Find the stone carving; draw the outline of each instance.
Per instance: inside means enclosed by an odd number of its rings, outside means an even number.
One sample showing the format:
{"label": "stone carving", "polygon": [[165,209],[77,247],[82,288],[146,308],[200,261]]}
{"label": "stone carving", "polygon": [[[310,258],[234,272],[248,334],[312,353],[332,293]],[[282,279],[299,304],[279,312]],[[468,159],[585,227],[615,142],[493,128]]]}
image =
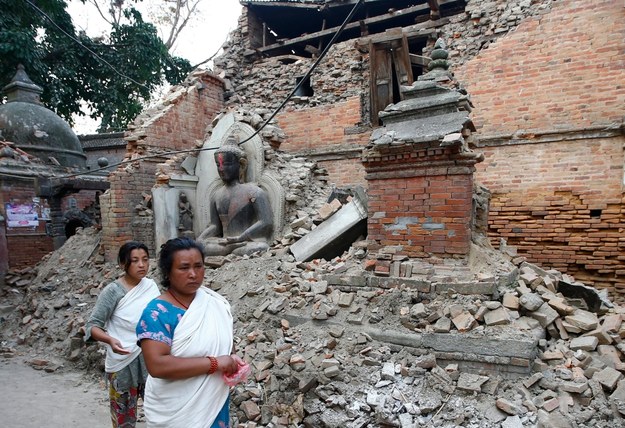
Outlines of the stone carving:
{"label": "stone carving", "polygon": [[208,225],[197,239],[205,246],[207,255],[226,255],[231,253],[239,255],[251,254],[255,252],[268,250],[273,232],[273,214],[267,192],[255,184],[244,182],[247,159],[246,152],[239,147],[239,137],[232,133],[220,148],[215,151],[214,156],[219,176],[224,185],[215,191],[209,207],[210,211],[210,220]]}
{"label": "stone carving", "polygon": [[179,220],[178,229],[181,235],[188,235],[189,233],[193,234],[193,213],[190,201],[188,199],[186,193],[180,191],[178,204]]}

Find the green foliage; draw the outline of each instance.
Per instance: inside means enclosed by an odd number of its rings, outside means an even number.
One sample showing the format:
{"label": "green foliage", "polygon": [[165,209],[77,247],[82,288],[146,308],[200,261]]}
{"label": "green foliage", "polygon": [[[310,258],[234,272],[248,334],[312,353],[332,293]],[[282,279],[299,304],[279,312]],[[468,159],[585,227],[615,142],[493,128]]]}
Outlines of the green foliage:
{"label": "green foliage", "polygon": [[[128,24],[114,25],[107,39],[91,38],[82,33],[77,34],[63,0],[0,0],[0,87],[8,84],[15,73],[19,63],[24,64],[27,73],[34,82],[43,87],[42,102],[70,123],[72,114],[85,114],[80,104],[83,100],[91,110],[90,117],[102,119],[100,131],[123,130],[141,111],[143,105],[157,86],[165,81],[174,84],[180,83],[192,68],[186,59],[171,56],[160,38],[154,25],[143,21],[140,13],[131,8],[124,11]],[[46,14],[40,13],[34,5]]]}

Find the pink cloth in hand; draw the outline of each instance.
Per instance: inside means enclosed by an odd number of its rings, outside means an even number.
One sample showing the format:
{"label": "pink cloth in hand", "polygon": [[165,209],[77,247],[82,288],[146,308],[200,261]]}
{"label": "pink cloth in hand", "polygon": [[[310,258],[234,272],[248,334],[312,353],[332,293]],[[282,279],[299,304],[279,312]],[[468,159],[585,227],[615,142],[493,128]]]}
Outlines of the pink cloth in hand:
{"label": "pink cloth in hand", "polygon": [[238,362],[238,368],[237,372],[233,373],[234,374],[228,375],[224,374],[223,377],[225,383],[230,386],[233,386],[241,382],[245,381],[251,372],[251,367],[242,360]]}

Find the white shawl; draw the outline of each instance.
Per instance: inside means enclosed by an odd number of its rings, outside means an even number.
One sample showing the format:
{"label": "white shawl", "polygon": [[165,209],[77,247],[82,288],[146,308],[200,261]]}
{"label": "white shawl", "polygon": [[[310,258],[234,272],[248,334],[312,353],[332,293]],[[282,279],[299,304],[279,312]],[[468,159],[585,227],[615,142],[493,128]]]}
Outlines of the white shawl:
{"label": "white shawl", "polygon": [[[148,376],[145,389],[144,410],[148,428],[207,428],[211,426],[228,397],[229,389],[218,372],[212,375],[203,375],[181,380],[169,380]],[[179,357],[198,357],[230,355],[233,343],[233,322],[229,303],[220,295],[205,287],[201,287],[175,329],[171,351],[171,355]]]}
{"label": "white shawl", "polygon": [[106,325],[107,334],[110,336],[119,340],[123,348],[131,351],[128,355],[116,354],[108,344],[105,362],[105,371],[108,373],[115,373],[122,369],[132,362],[141,352],[141,348],[137,345],[136,326],[142,314],[143,310],[149,302],[161,294],[155,282],[151,279],[144,277],[139,283],[124,295],[117,305]]}

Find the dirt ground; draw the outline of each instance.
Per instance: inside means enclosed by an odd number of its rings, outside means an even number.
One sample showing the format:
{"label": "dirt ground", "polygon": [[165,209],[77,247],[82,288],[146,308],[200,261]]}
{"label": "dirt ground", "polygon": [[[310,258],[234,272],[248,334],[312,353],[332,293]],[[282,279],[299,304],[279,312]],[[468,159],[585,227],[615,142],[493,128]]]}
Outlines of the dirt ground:
{"label": "dirt ground", "polygon": [[[52,373],[34,369],[18,356],[13,358],[0,358],[0,397],[0,417],[3,426],[14,428],[77,428],[81,427],[106,428],[111,426],[106,388],[103,382],[91,382],[78,371],[60,369]],[[139,423],[137,427],[145,427],[145,423]]]}

